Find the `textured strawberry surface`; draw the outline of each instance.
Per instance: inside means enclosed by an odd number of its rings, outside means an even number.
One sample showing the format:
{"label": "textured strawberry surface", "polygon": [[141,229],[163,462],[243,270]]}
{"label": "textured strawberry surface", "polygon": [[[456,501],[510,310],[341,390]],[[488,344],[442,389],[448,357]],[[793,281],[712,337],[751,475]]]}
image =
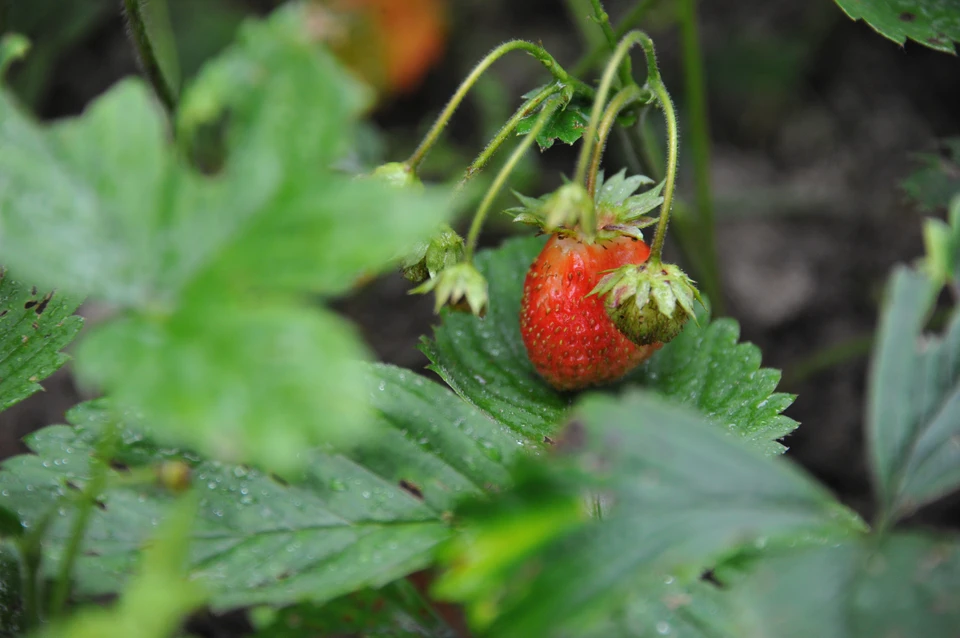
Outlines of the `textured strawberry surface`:
{"label": "textured strawberry surface", "polygon": [[600,295],[586,296],[596,285],[605,272],[629,263],[642,263],[648,258],[650,250],[644,242],[627,237],[587,244],[576,239],[553,236],[530,268],[525,280],[520,315],[522,337],[531,361],[541,376],[557,389],[572,390],[607,383],[618,379],[651,356],[662,344],[641,347],[634,344],[619,331],[607,315]]}

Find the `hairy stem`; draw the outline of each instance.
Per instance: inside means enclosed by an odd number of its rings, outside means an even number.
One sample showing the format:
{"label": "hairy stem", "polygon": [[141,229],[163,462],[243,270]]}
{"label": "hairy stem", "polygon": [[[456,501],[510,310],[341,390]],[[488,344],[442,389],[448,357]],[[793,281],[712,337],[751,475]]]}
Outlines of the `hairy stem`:
{"label": "hairy stem", "polygon": [[506,54],[518,50],[525,51],[541,62],[560,84],[574,86],[576,90],[590,94],[594,93],[592,89],[568,74],[544,48],[524,40],[513,40],[499,46],[493,50],[478,63],[453,95],[421,143],[406,162],[412,169],[416,169],[440,136],[466,95],[476,82],[491,65]]}
{"label": "hairy stem", "polygon": [[667,154],[665,184],[663,190],[663,202],[655,236],[650,253],[649,262],[654,264],[660,262],[667,229],[669,222],[677,170],[679,139],[677,120],[675,110],[671,99],[658,74],[655,80],[651,77],[648,81],[656,94],[663,110],[667,126]]}
{"label": "hairy stem", "polygon": [[[637,27],[650,8],[656,0],[640,0],[636,6],[624,16],[614,32],[615,40],[620,38],[632,29]],[[578,77],[585,74],[596,66],[610,47],[604,43],[593,48],[576,63],[571,70],[571,74]]]}
{"label": "hairy stem", "polygon": [[557,83],[551,83],[520,106],[466,170],[464,175],[456,187],[457,192],[482,170],[503,144],[515,130],[521,120],[528,116],[549,97],[561,91],[563,87]]}
{"label": "hairy stem", "polygon": [[632,83],[615,95],[608,105],[602,117],[597,133],[598,139],[586,180],[586,188],[592,199],[595,194],[597,177],[607,141],[618,116],[630,104],[640,97],[641,91],[636,84]]}
{"label": "hairy stem", "polygon": [[[613,29],[610,22],[609,16],[603,7],[601,0],[591,0],[595,18],[600,27],[610,49],[615,51],[617,44],[618,38]],[[619,66],[619,74],[621,85],[625,87],[632,83],[632,72],[630,58],[625,56]]]}
{"label": "hairy stem", "polygon": [[486,216],[500,191],[520,160],[533,143],[552,115],[562,105],[562,99],[555,95],[545,104],[532,129],[516,148],[499,172],[481,202],[471,224],[466,241],[465,262],[472,261],[482,227]]}
{"label": "hairy stem", "polygon": [[159,100],[170,114],[175,112],[177,104],[176,93],[164,75],[153,45],[150,40],[142,9],[141,0],[123,0],[123,9],[129,25],[129,35],[143,69],[144,74],[152,86]]}

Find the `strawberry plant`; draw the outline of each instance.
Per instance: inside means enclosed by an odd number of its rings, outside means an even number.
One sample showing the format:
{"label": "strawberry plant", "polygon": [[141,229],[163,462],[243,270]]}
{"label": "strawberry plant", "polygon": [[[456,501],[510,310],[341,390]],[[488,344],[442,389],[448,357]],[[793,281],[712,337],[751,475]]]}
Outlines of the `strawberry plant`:
{"label": "strawberry plant", "polygon": [[[407,89],[442,34],[439,3],[413,3],[427,14],[430,38],[405,61],[382,56],[413,44],[389,39],[366,60],[352,43],[326,40],[328,24],[373,3],[290,3],[242,26],[234,43],[183,84],[160,21],[146,20],[142,2],[122,3],[145,78],[120,81],[78,116],[40,123],[8,88],[0,94],[0,410],[23,400],[66,361],[90,398],[23,440],[29,450],[0,465],[0,636],[191,636],[194,613],[242,610],[250,636],[791,637],[954,637],[960,624],[960,541],[954,532],[917,529],[908,517],[960,486],[960,315],[943,290],[960,290],[960,196],[930,161],[906,186],[932,209],[949,200],[949,215],[925,224],[926,256],[894,270],[884,297],[869,379],[865,432],[877,513],[869,522],[783,454],[798,423],[784,414],[795,397],[777,390],[781,372],[762,366],[759,348],[741,341],[739,324],[720,313],[702,108],[691,113],[697,211],[676,217],[682,268],[664,256],[680,171],[680,122],[649,34],[631,27],[640,10],[615,29],[599,0],[587,4],[603,48],[569,71],[541,45],[518,39],[497,46],[468,74],[408,159],[370,166],[360,152],[374,94],[354,75],[372,58],[391,91]],[[446,185],[423,180],[424,164],[469,91],[496,61],[522,53],[533,57],[550,77],[531,92],[469,165]],[[334,303],[372,278],[399,269],[414,294],[433,294],[438,320],[419,346],[429,361],[428,373],[379,363]],[[540,196],[520,195],[504,214],[536,229],[481,251],[480,234],[534,143],[545,153],[559,142],[580,147],[563,185]],[[950,46],[960,11],[920,0],[898,3],[898,29],[886,4],[838,2],[894,40],[910,37],[940,50]],[[649,114],[663,115],[666,154],[643,176],[614,165],[604,153],[614,131],[650,146]],[[692,93],[701,89],[694,2],[678,2]],[[0,40],[0,76],[30,51],[26,39],[11,33]],[[366,16],[382,30],[417,13]],[[456,214],[475,204],[463,235]]]}

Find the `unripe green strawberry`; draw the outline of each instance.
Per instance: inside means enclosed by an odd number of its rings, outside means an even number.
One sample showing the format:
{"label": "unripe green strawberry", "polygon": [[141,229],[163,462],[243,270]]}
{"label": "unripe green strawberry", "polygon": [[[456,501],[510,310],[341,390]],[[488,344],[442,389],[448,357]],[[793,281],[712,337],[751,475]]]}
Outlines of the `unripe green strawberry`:
{"label": "unripe green strawberry", "polygon": [[408,165],[402,162],[391,162],[380,166],[375,169],[372,175],[378,179],[384,181],[392,186],[403,188],[412,187],[422,187],[422,183],[412,168]]}
{"label": "unripe green strawberry", "polygon": [[406,279],[414,283],[421,283],[436,276],[445,269],[453,266],[461,261],[464,256],[464,239],[447,224],[442,224],[438,231],[426,241],[419,242],[416,247],[401,260],[401,272]]}
{"label": "unripe green strawberry", "polygon": [[699,293],[691,280],[680,268],[672,264],[648,263],[623,266],[606,275],[589,294],[602,296],[607,314],[620,331],[637,345],[645,345],[669,342],[679,334],[688,320],[695,317],[693,302],[700,299]]}

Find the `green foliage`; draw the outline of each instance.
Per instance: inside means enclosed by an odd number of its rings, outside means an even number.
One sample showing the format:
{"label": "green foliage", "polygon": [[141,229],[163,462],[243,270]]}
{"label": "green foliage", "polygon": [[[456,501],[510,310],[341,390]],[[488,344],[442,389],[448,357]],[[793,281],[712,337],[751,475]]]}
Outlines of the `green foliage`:
{"label": "green foliage", "polygon": [[960,187],[958,187],[958,194],[953,200],[948,213],[948,217],[946,221],[936,218],[928,218],[924,223],[923,230],[926,255],[923,261],[923,269],[926,274],[939,284],[951,283],[955,285],[960,277]]}
{"label": "green foliage", "polygon": [[[252,468],[202,460],[190,453],[158,447],[130,415],[126,415],[119,444],[99,507],[93,510],[75,572],[77,592],[87,596],[120,591],[138,560],[140,548],[169,510],[174,497],[161,487],[124,480],[150,470],[164,460],[182,460],[192,466],[192,483],[200,495],[199,512],[190,536],[189,577],[203,583],[216,607],[269,603],[286,604],[306,599],[321,602],[364,587],[381,586],[429,564],[436,545],[449,537],[449,513],[460,498],[502,488],[510,481],[506,467],[522,449],[513,435],[438,385],[409,372],[386,366],[370,366],[363,371],[365,389],[375,410],[374,435],[346,454],[304,448],[305,471],[286,483]],[[33,453],[4,461],[0,489],[30,529],[51,511],[57,512],[45,539],[47,572],[57,574],[75,513],[68,505],[73,486],[82,489],[89,479],[91,447],[112,417],[106,404],[85,404],[68,415],[74,427],[52,426],[27,438]]]}
{"label": "green foliage", "polygon": [[[555,111],[546,124],[537,136],[537,143],[542,151],[551,148],[557,140],[569,145],[576,143],[583,135],[589,125],[590,103],[576,98],[562,109]],[[539,107],[519,121],[516,128],[517,135],[526,135],[531,132],[540,113]],[[543,87],[527,94],[525,98],[534,97]]]}
{"label": "green foliage", "polygon": [[941,143],[942,149],[941,153],[932,153],[918,154],[917,159],[922,165],[901,182],[901,186],[910,198],[918,204],[921,210],[931,212],[948,206],[952,197],[960,191],[960,137],[946,138]]}
{"label": "green foliage", "polygon": [[[479,254],[476,264],[489,283],[490,308],[484,320],[458,313],[445,313],[441,326],[435,329],[433,340],[424,340],[421,346],[436,372],[461,396],[525,438],[536,442],[551,436],[565,418],[571,397],[557,392],[539,377],[529,361],[521,336],[518,319],[524,274],[544,243],[540,238],[508,240],[499,250]],[[698,325],[689,323],[680,337],[671,342],[628,379],[628,383],[642,385],[704,412],[727,430],[739,434],[767,453],[784,449],[774,441],[793,430],[797,423],[779,413],[791,404],[793,396],[774,392],[780,376],[778,371],[760,368],[760,352],[753,344],[738,344],[739,326],[729,318],[712,323],[703,315]]]}
{"label": "green foliage", "polygon": [[77,306],[76,301],[65,298],[62,294],[53,292],[41,294],[34,288],[29,288],[14,281],[7,272],[0,268],[0,412],[43,388],[38,383],[60,368],[69,358],[61,350],[75,337],[82,324],[82,318],[72,315]]}
{"label": "green foliage", "polygon": [[157,532],[156,538],[143,552],[142,564],[136,576],[129,582],[117,604],[111,609],[88,609],[67,621],[49,628],[37,634],[38,638],[127,638],[133,635],[144,638],[167,638],[176,630],[185,616],[203,603],[204,594],[199,584],[186,578],[185,567],[189,551],[189,538],[196,503],[188,500],[178,504],[162,527]]}
{"label": "green foliage", "polygon": [[306,635],[326,636],[361,635],[367,638],[457,638],[455,634],[430,606],[426,605],[410,582],[402,580],[375,591],[359,591],[324,605],[302,604],[276,611],[268,608],[254,610],[253,618],[257,631],[254,638],[300,638]]}
{"label": "green foliage", "polygon": [[831,546],[805,548],[767,557],[747,578],[732,589],[741,626],[735,636],[741,638],[810,638],[875,638],[879,636],[922,636],[926,638],[952,638],[960,624],[960,552],[956,540],[940,540],[922,535],[896,534],[876,542],[846,542]]}
{"label": "green foliage", "polygon": [[20,563],[18,556],[10,547],[4,544],[0,544],[0,638],[14,638],[20,635],[22,627],[22,617]]}
{"label": "green foliage", "polygon": [[902,267],[895,272],[889,291],[890,298],[880,318],[880,328],[871,375],[868,408],[868,428],[871,458],[878,494],[885,517],[901,515],[960,486],[960,453],[953,442],[960,433],[960,314],[955,312],[943,337],[921,337],[937,288],[925,275]]}
{"label": "green foliage", "polygon": [[[597,616],[620,603],[640,579],[669,574],[681,584],[695,584],[703,571],[740,547],[771,543],[817,544],[845,539],[865,528],[858,518],[833,499],[828,492],[781,459],[768,458],[719,430],[711,422],[690,410],[676,407],[648,394],[633,392],[617,398],[591,394],[580,403],[564,447],[575,451],[574,467],[557,471],[564,476],[580,470],[585,484],[610,503],[602,518],[568,532],[569,525],[531,526],[546,531],[537,542],[539,551],[507,575],[499,574],[498,587],[482,582],[469,588],[451,586],[470,580],[471,554],[489,538],[461,537],[463,555],[453,554],[451,572],[438,586],[438,591],[452,591],[468,603],[477,622],[490,624],[490,634],[500,636],[558,635],[557,629],[579,627],[584,617]],[[532,523],[547,512],[555,512],[556,498],[547,498],[545,504],[525,508],[523,516]],[[662,595],[662,580],[643,593],[655,601]],[[503,514],[496,514],[493,522],[477,522],[480,530],[495,529]],[[542,487],[530,493],[546,493]]]}
{"label": "green foliage", "polygon": [[374,181],[358,181],[336,173],[330,168],[351,145],[365,94],[331,57],[310,42],[301,7],[293,6],[245,26],[236,45],[206,67],[186,91],[175,127],[185,147],[208,126],[225,126],[225,163],[218,173],[206,176],[187,166],[148,90],[137,81],[124,81],[94,103],[82,117],[42,127],[20,112],[9,96],[0,95],[0,145],[9,150],[0,159],[0,248],[8,265],[32,279],[111,304],[122,315],[102,325],[80,348],[76,367],[82,379],[111,393],[127,406],[144,411],[157,435],[220,458],[250,460],[278,469],[295,467],[304,445],[361,433],[366,419],[352,360],[364,357],[364,349],[350,328],[329,312],[304,306],[302,294],[342,294],[360,277],[378,271],[449,215],[447,195],[432,189],[421,193],[402,192]]}
{"label": "green foliage", "polygon": [[950,0],[835,0],[843,11],[854,20],[862,19],[879,33],[902,45],[908,38],[931,48],[948,53],[955,53],[954,42],[960,41],[960,14],[955,3]]}

